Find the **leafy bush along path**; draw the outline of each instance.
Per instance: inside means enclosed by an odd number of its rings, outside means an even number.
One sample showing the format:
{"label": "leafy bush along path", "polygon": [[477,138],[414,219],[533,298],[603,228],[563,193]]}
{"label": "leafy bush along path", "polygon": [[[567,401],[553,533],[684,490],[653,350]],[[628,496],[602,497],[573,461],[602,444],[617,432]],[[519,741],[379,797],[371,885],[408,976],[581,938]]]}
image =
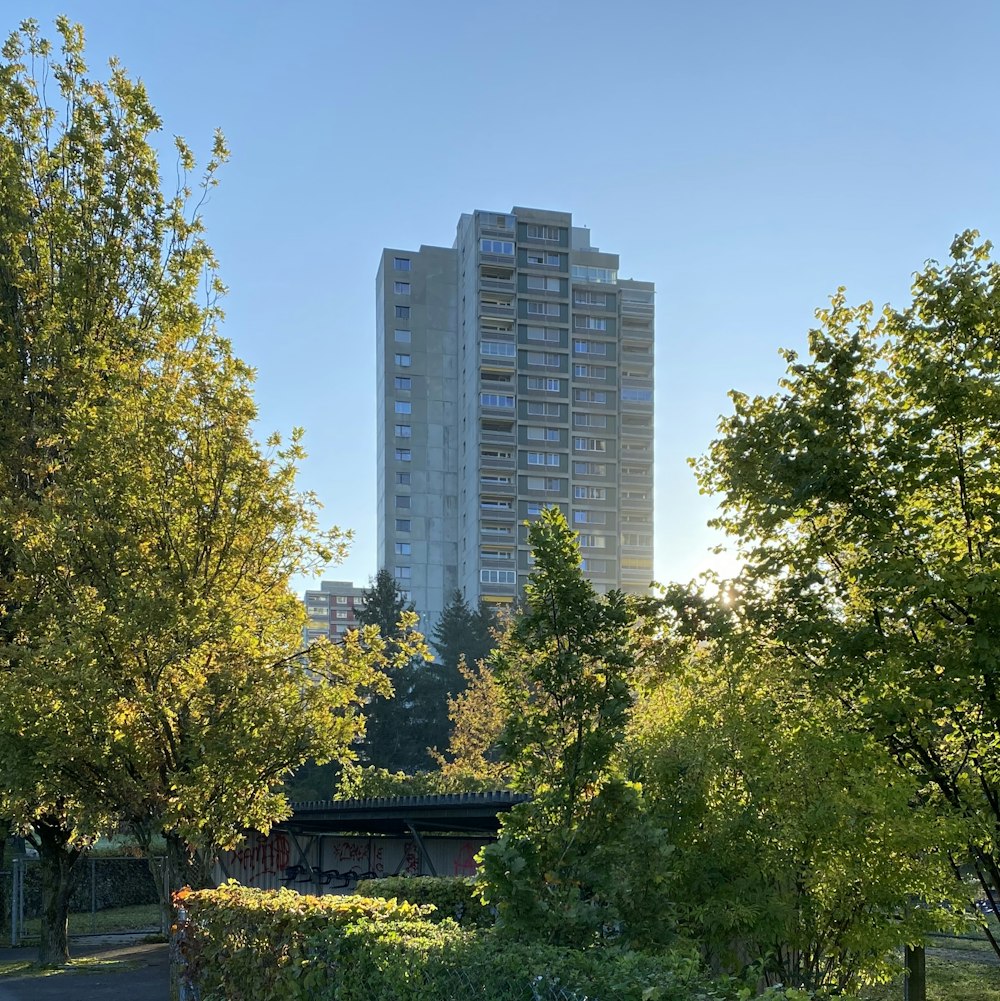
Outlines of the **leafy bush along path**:
{"label": "leafy bush along path", "polygon": [[[77,946],[73,949],[76,962],[66,969],[43,969],[30,964],[27,968],[15,968],[17,964],[26,963],[34,957],[34,950],[14,949],[0,950],[0,1001],[167,1001],[169,985],[168,946],[162,943],[105,944]],[[11,970],[11,974],[3,975],[5,970]]]}

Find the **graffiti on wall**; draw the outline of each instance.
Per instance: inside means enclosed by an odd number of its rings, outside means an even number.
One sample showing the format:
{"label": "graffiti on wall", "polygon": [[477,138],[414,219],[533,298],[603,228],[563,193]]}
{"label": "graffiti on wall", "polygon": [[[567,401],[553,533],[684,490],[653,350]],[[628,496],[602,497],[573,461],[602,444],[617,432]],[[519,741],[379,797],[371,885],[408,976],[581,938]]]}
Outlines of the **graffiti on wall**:
{"label": "graffiti on wall", "polygon": [[264,876],[284,874],[288,868],[291,856],[290,846],[286,835],[278,830],[267,836],[256,834],[247,839],[244,845],[227,853],[229,857],[227,868],[241,882],[250,884]]}

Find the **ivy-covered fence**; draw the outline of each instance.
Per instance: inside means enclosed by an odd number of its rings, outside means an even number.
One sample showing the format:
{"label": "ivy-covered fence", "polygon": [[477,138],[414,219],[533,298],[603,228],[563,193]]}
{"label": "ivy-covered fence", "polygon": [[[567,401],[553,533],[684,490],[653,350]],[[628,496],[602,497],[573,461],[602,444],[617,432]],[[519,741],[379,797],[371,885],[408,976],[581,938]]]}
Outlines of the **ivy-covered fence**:
{"label": "ivy-covered fence", "polygon": [[[484,1001],[743,1001],[753,992],[735,981],[709,979],[693,954],[669,953],[653,956],[607,949],[575,950],[507,941],[494,930],[460,926],[450,918],[439,919],[434,905],[357,895],[309,897],[290,890],[260,891],[229,882],[215,891],[182,891],[174,898],[184,922],[175,930],[179,980],[206,1001],[308,1001],[335,997],[340,1001],[449,1001],[460,997]],[[765,997],[806,1001],[805,992],[769,992]]]}

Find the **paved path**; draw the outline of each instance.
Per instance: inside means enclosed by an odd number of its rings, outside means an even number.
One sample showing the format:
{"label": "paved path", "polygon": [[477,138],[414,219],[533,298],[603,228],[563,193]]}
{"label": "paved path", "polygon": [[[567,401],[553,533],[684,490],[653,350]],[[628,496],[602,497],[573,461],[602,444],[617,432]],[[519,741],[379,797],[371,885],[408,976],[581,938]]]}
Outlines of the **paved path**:
{"label": "paved path", "polygon": [[[75,959],[90,956],[136,964],[134,968],[125,969],[105,968],[88,972],[70,969],[43,976],[33,975],[0,977],[0,1001],[167,1001],[169,990],[168,946],[164,944],[132,943],[83,943],[78,940],[71,943],[71,952]],[[34,951],[30,949],[0,950],[0,960],[34,959]]]}

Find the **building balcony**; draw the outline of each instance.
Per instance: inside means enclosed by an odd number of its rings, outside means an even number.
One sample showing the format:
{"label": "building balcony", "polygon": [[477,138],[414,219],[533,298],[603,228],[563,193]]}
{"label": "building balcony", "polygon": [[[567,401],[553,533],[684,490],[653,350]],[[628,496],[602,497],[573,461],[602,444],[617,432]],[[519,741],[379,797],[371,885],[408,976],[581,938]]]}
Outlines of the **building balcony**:
{"label": "building balcony", "polygon": [[514,431],[512,426],[511,432],[507,432],[480,430],[480,441],[484,443],[509,444],[516,444]]}
{"label": "building balcony", "polygon": [[515,285],[513,279],[506,280],[494,278],[480,278],[480,288],[492,291],[515,292]]}
{"label": "building balcony", "polygon": [[479,307],[479,316],[491,316],[507,318],[515,318],[515,308],[513,304],[509,305],[484,304],[480,302]]}

